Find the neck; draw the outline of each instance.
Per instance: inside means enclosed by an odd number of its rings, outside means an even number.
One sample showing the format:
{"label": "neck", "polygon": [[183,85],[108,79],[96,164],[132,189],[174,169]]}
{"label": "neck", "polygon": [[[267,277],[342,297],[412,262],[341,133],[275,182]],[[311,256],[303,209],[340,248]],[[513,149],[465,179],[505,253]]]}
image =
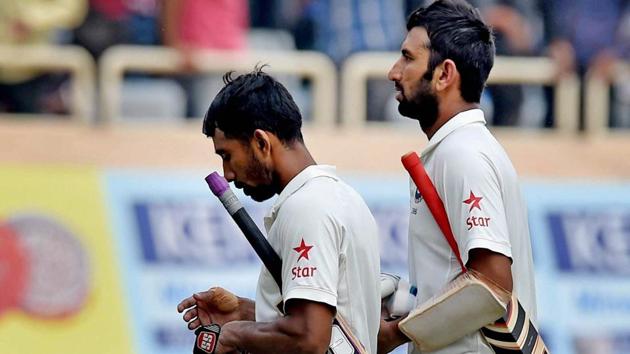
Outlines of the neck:
{"label": "neck", "polygon": [[309,166],[317,164],[304,144],[300,142],[294,142],[287,145],[281,144],[274,152],[274,159],[276,162],[276,171],[279,182],[280,191],[284,189],[287,184],[297,175]]}
{"label": "neck", "polygon": [[440,105],[438,112],[438,117],[435,123],[429,128],[424,131],[428,139],[431,139],[434,134],[445,124],[451,119],[458,114],[465,111],[473,109],[479,108],[479,104],[462,101],[455,104],[450,104]]}

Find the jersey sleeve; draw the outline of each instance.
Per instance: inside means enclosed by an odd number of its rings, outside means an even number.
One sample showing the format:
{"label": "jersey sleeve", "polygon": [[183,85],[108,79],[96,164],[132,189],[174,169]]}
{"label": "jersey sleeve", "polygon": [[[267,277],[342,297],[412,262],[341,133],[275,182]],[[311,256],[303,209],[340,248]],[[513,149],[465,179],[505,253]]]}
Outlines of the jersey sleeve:
{"label": "jersey sleeve", "polygon": [[440,186],[436,185],[443,199],[451,227],[458,244],[463,262],[467,263],[470,250],[477,248],[487,249],[504,255],[511,258],[512,256],[502,192],[500,176],[489,158],[479,151],[454,154],[444,161],[445,166],[439,169],[443,175],[437,177],[443,181]]}
{"label": "jersey sleeve", "polygon": [[[281,219],[281,230],[282,246],[280,251],[282,260],[282,278],[283,282],[282,293],[284,303],[291,299],[304,299],[324,303],[334,307],[337,307],[337,289],[341,252],[341,244],[342,228],[330,211],[324,205],[311,202],[306,204],[294,200],[285,202]],[[305,211],[304,205],[309,205]]]}

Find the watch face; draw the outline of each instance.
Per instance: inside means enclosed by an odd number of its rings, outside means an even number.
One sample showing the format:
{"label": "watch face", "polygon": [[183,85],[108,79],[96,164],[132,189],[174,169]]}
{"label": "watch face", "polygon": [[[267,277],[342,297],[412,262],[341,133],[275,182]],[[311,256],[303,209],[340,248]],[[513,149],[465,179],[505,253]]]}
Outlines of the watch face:
{"label": "watch face", "polygon": [[18,308],[25,294],[27,283],[29,276],[29,260],[26,253],[26,249],[22,245],[15,231],[6,224],[0,224],[0,290],[0,314],[13,308]]}
{"label": "watch face", "polygon": [[57,317],[69,315],[79,310],[84,305],[89,289],[89,284],[91,273],[88,256],[75,234],[63,225],[48,217],[36,214],[22,214],[10,217],[7,221],[8,227],[14,231],[28,261],[28,269],[25,287],[20,303],[21,308],[30,314],[45,317]]}

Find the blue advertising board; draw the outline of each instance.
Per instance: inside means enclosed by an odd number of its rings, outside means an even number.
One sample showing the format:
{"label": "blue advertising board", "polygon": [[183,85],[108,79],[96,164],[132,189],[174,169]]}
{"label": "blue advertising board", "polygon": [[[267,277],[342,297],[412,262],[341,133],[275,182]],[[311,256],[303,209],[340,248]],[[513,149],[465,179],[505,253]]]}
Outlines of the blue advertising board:
{"label": "blue advertising board", "polygon": [[581,354],[591,353],[606,354],[628,353],[628,339],[630,330],[630,183],[569,183],[565,181],[551,182],[529,182],[523,186],[528,205],[536,271],[538,307],[540,327],[547,337],[552,353]]}
{"label": "blue advertising board", "polygon": [[[194,338],[175,309],[179,300],[212,286],[222,286],[242,296],[253,298],[261,264],[232,220],[205,185],[203,172],[172,173],[149,171],[109,171],[106,175],[106,190],[120,262],[120,268],[130,308],[135,349],[138,354],[181,354],[190,352]],[[523,183],[523,191],[528,204],[536,273],[538,308],[538,326],[553,354],[617,354],[630,353],[630,184],[610,183],[575,183],[544,181]],[[407,276],[408,180],[405,175],[384,175],[371,174],[341,176],[364,197],[380,228],[382,270]],[[261,230],[263,217],[273,201],[256,203],[236,191]]]}

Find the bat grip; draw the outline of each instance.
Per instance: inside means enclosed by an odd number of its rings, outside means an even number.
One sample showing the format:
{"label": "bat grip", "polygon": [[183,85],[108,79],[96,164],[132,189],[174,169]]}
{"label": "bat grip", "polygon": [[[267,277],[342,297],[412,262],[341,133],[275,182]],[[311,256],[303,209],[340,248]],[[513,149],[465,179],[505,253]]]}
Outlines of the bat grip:
{"label": "bat grip", "polygon": [[215,172],[209,176],[206,180],[215,194],[233,219],[276,282],[281,291],[282,289],[282,263],[280,258],[257,226],[253,221],[234,192],[228,186],[226,181]]}
{"label": "bat grip", "polygon": [[243,207],[235,212],[232,216],[234,220],[245,236],[250,244],[278,285],[279,288],[282,289],[282,277],[281,279],[282,269],[281,260],[275,251],[268,242],[262,233]]}

